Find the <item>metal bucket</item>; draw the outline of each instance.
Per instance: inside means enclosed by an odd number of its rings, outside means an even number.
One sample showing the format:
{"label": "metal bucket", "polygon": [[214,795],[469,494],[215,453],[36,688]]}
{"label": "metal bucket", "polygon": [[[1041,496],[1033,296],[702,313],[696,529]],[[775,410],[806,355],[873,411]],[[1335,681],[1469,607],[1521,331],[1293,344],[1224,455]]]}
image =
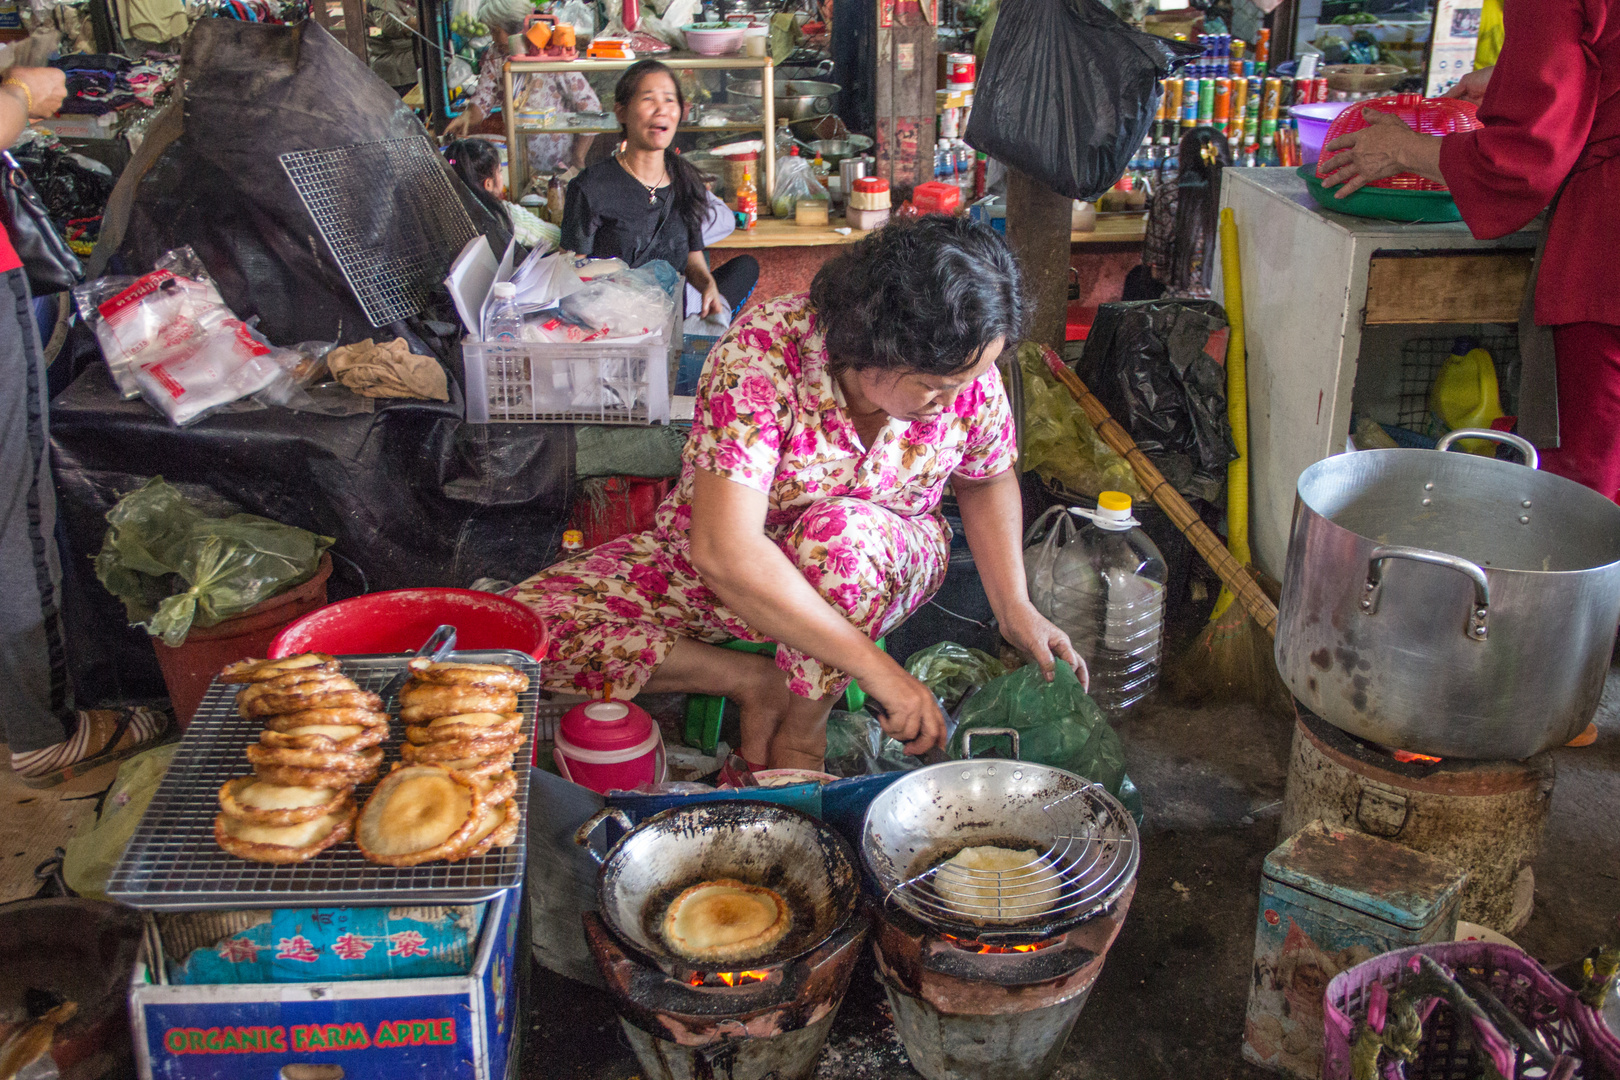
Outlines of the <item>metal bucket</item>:
{"label": "metal bucket", "polygon": [[[1436,451],[1389,449],[1348,453],[1317,462],[1300,474],[1274,653],[1283,678],[1303,705],[1350,734],[1398,749],[1445,757],[1518,760],[1566,742],[1584,729],[1597,708],[1620,620],[1620,508],[1591,489],[1536,469],[1537,457],[1529,442],[1497,431],[1467,430],[1450,433]],[[1444,449],[1459,437],[1501,440],[1521,449],[1529,467]]]}

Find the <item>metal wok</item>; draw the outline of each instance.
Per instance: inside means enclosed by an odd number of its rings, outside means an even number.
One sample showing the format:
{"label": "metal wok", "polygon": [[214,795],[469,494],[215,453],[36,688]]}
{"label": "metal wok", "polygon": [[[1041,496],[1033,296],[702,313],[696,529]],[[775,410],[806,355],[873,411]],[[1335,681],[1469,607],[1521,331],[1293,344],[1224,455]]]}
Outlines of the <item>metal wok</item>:
{"label": "metal wok", "polygon": [[621,942],[678,979],[717,968],[713,962],[702,967],[668,949],[660,929],[670,902],[690,885],[727,878],[771,889],[782,897],[792,911],[793,926],[771,952],[736,964],[758,970],[782,964],[810,951],[842,927],[854,914],[859,891],[858,874],[850,848],[830,827],[797,810],[768,803],[738,800],[705,802],[664,811],[631,828],[628,816],[616,807],[605,808],[580,827],[575,840],[584,847],[597,827],[610,817],[629,830],[603,857],[598,879],[599,914],[608,928]]}

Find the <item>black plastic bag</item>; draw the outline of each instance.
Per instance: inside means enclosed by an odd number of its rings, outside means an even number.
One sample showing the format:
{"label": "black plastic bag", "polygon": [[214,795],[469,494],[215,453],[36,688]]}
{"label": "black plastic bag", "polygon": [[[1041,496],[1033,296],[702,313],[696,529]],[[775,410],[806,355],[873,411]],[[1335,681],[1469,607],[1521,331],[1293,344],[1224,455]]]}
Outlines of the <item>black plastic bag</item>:
{"label": "black plastic bag", "polygon": [[1199,54],[1199,47],[1134,30],[1098,0],[1003,0],[976,89],[975,102],[965,138],[970,145],[1035,178],[1058,193],[1082,200],[1094,200],[1120,179],[1154,119],[1162,79],[1170,73],[1173,60]]}
{"label": "black plastic bag", "polygon": [[1227,415],[1224,368],[1208,353],[1212,336],[1228,327],[1223,307],[1212,301],[1158,300],[1101,305],[1080,364],[1080,375],[1094,393],[1180,491],[1216,501],[1226,465],[1237,456]]}

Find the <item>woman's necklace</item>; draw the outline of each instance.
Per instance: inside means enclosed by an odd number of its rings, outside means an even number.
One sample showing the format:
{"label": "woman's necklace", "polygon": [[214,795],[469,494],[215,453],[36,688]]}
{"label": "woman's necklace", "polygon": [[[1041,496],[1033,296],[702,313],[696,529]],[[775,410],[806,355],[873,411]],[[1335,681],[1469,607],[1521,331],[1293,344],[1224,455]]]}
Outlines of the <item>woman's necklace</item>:
{"label": "woman's necklace", "polygon": [[646,184],[630,167],[626,162],[623,149],[614,152],[622,168],[639,184],[647,189],[649,200],[649,206],[657,203],[657,189],[667,183],[667,168],[661,170],[658,181],[650,185]]}

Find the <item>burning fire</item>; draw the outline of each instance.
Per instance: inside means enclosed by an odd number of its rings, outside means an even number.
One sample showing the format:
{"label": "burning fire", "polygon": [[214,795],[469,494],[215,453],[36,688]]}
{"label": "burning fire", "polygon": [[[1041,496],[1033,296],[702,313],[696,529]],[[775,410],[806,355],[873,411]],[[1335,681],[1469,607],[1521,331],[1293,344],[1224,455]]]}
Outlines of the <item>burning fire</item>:
{"label": "burning fire", "polygon": [[1401,750],[1392,750],[1391,752],[1396,761],[1403,763],[1416,763],[1433,764],[1440,763],[1443,759],[1439,757],[1427,755]]}
{"label": "burning fire", "polygon": [[958,938],[945,933],[943,936],[959,949],[980,954],[989,954],[998,955],[1036,952],[1056,942],[1048,941],[1022,945],[1003,946],[989,945]]}
{"label": "burning fire", "polygon": [[739,972],[719,972],[703,974],[693,974],[687,982],[694,988],[717,984],[713,980],[728,987],[733,987],[744,984],[769,981],[770,971],[741,971]]}

